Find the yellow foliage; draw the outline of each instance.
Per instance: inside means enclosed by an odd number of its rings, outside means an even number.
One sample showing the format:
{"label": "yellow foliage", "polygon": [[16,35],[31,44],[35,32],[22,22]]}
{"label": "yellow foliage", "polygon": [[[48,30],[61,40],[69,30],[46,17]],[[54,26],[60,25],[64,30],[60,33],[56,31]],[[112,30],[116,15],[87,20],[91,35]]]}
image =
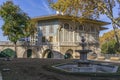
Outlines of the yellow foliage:
{"label": "yellow foliage", "polygon": [[[100,43],[103,44],[103,43],[111,40],[111,39],[115,39],[115,37],[114,30],[112,30],[108,32],[103,34],[104,35],[100,37]],[[119,29],[116,31],[119,38],[120,35],[120,30]]]}

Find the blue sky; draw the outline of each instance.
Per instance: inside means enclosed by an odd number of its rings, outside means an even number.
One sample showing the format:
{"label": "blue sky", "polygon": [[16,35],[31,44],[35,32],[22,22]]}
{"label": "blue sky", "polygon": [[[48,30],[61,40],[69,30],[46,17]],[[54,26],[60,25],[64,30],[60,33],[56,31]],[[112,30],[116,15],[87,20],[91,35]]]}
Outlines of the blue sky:
{"label": "blue sky", "polygon": [[[32,18],[34,17],[41,16],[50,15],[55,13],[55,11],[51,9],[48,5],[48,4],[47,0],[13,0],[14,4],[18,5],[20,8]],[[0,18],[0,41],[4,41],[5,40],[6,42],[7,38],[8,37],[3,36],[3,31],[2,33],[1,27],[3,24],[3,22]],[[0,5],[4,3],[2,2],[8,1],[6,0],[0,0]]]}
{"label": "blue sky", "polygon": [[[47,0],[13,0],[14,4],[18,5],[20,8],[32,18],[35,17],[48,15],[55,14],[55,11],[51,9],[48,5]],[[0,18],[0,41],[4,41],[5,40],[6,42],[7,38],[8,37],[3,36],[3,31],[2,33],[1,27],[3,24],[3,22]],[[101,15],[100,20],[110,22],[110,21],[106,16],[102,16]],[[110,25],[104,27],[110,28],[109,29],[106,31],[110,30],[112,29],[112,26]],[[6,0],[0,0],[0,5],[4,3],[2,2],[8,1]],[[115,15],[117,15],[116,12],[117,7],[114,12],[115,12]],[[101,34],[104,34],[102,33],[107,32],[105,31],[102,31]]]}

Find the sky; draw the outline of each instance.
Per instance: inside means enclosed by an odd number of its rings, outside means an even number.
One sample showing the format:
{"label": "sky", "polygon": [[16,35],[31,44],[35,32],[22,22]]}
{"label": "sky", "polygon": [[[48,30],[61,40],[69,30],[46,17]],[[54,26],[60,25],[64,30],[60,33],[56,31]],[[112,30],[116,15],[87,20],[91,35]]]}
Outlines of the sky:
{"label": "sky", "polygon": [[[14,4],[19,6],[24,12],[28,14],[28,16],[30,16],[32,18],[40,16],[43,16],[55,14],[56,11],[52,10],[49,6],[47,0],[11,0],[15,3]],[[0,41],[7,41],[7,37],[4,36],[2,31],[1,28],[4,23],[2,19],[0,17]],[[102,16],[101,15],[100,20],[108,22],[110,22],[110,21],[106,16]],[[106,26],[104,26],[110,29],[101,32],[100,35],[101,35],[106,32],[112,29],[112,26],[110,25]],[[2,3],[8,0],[0,0],[0,5],[4,4]],[[115,11],[114,10],[115,14],[114,12],[115,16],[117,16],[116,12],[117,10],[117,8],[114,9]]]}
{"label": "sky", "polygon": [[[14,4],[19,6],[23,11],[24,12],[28,14],[28,16],[30,16],[32,18],[40,16],[44,16],[48,15],[55,14],[55,11],[50,8],[48,4],[47,0],[11,0],[15,3]],[[2,31],[1,28],[3,24],[3,21],[0,17],[0,41],[7,41],[7,37],[4,36]],[[2,3],[8,1],[6,0],[0,0],[0,5],[4,4]]]}

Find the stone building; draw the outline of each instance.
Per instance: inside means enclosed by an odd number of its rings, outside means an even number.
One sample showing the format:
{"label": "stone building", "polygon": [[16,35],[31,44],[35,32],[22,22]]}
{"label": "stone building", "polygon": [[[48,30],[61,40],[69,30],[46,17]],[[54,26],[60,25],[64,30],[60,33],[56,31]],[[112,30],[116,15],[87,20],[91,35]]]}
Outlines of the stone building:
{"label": "stone building", "polygon": [[41,58],[78,58],[80,55],[74,50],[80,50],[81,48],[81,36],[84,36],[86,40],[86,49],[91,49],[93,52],[98,53],[99,53],[99,34],[101,30],[103,30],[108,29],[102,26],[104,26],[109,24],[109,23],[101,21],[89,19],[86,19],[77,17],[75,18],[70,16],[62,15],[50,15],[52,16],[48,16],[33,18],[32,21],[36,23],[37,31],[34,37],[30,37],[30,42],[35,45],[39,47],[37,48],[41,51],[39,53]]}

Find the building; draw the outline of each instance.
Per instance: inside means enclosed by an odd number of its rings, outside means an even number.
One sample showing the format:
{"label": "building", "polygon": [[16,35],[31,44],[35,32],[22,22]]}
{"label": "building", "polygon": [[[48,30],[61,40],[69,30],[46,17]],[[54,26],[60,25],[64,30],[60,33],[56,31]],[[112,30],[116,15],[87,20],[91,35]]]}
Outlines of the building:
{"label": "building", "polygon": [[73,17],[65,15],[60,15],[58,14],[56,15],[47,16],[34,18],[31,20],[36,23],[37,31],[33,38],[32,36],[30,39],[30,42],[35,45],[39,46],[40,53],[39,53],[41,58],[78,58],[80,55],[74,50],[80,50],[81,48],[80,43],[81,45],[81,36],[84,36],[86,40],[86,49],[91,49],[93,52],[98,53],[99,53],[99,34],[101,30],[103,30],[108,29],[102,26],[104,26],[109,24],[109,23],[101,21],[89,19],[86,19],[77,17]]}

